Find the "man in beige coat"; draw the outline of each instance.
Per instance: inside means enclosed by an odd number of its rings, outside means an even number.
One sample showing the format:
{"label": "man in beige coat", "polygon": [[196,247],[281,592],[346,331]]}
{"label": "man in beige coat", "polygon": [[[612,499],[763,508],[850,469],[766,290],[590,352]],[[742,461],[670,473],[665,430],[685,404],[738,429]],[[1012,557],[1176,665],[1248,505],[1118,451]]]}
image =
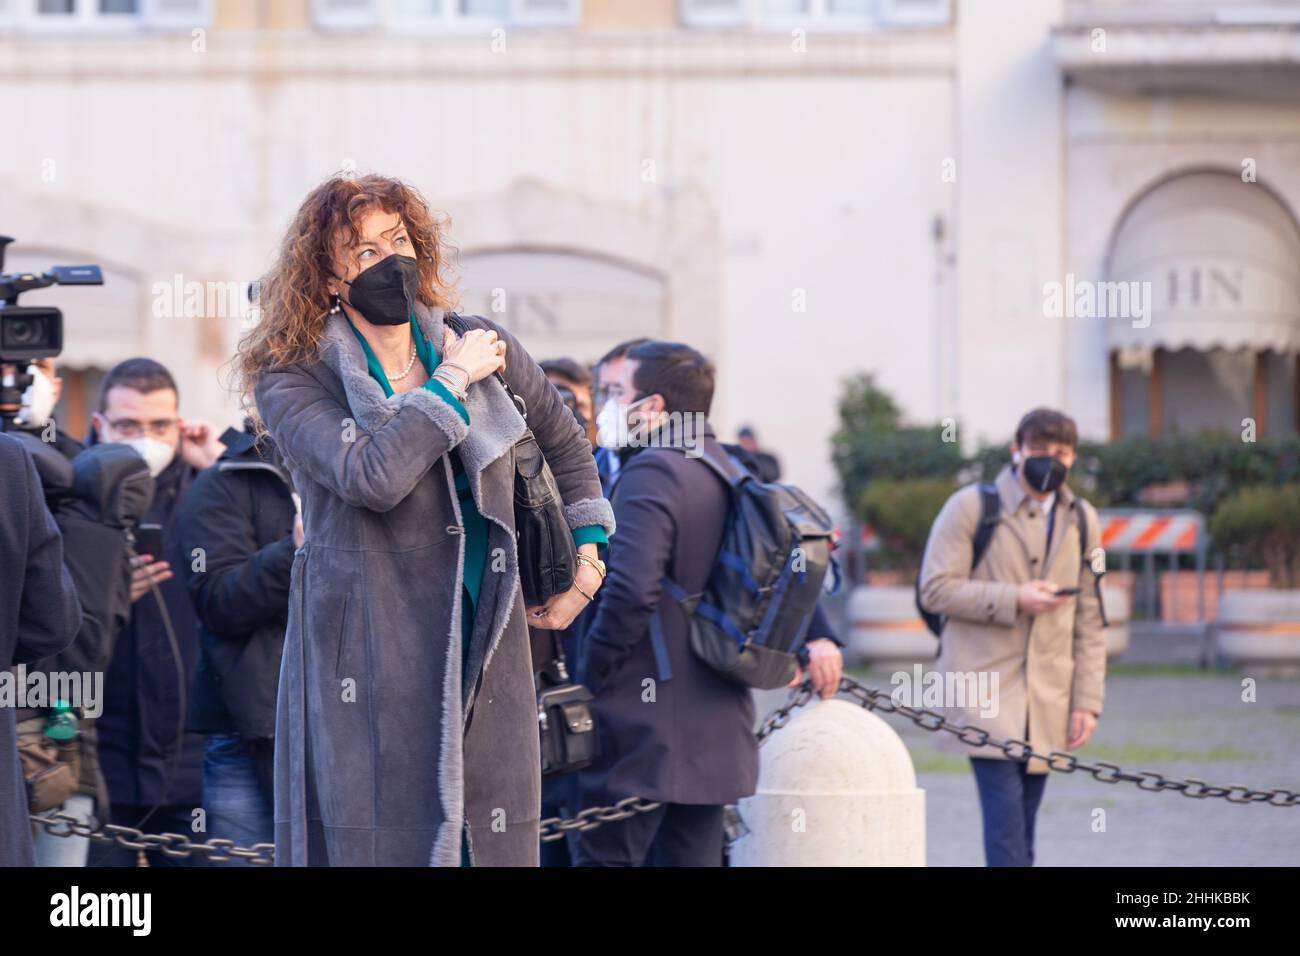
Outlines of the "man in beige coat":
{"label": "man in beige coat", "polygon": [[[1077,455],[1078,435],[1074,421],[1058,411],[1037,408],[1021,418],[1011,450],[1012,460],[997,477],[998,521],[981,561],[972,569],[973,540],[983,512],[978,485],[963,487],[949,498],[931,529],[920,578],[920,600],[927,611],[946,617],[936,669],[946,690],[940,712],[953,721],[973,725],[998,738],[1026,741],[1039,753],[1078,748],[1090,738],[1102,709],[1106,656],[1099,578],[1104,569],[1097,514],[1090,504],[1073,494],[1064,480]],[[948,733],[939,735],[940,747],[970,755],[983,811],[986,859],[989,866],[1032,865],[1034,824],[1049,768],[1044,760],[1015,761],[991,746],[972,748]],[[977,685],[993,689],[991,699],[976,701],[965,691]]]}

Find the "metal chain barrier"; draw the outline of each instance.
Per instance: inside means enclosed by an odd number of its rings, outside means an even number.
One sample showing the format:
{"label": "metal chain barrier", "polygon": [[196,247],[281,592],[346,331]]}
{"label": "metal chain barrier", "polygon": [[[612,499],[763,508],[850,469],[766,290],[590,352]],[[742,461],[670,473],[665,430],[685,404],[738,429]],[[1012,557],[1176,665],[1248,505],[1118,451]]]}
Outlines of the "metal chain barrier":
{"label": "metal chain barrier", "polygon": [[66,813],[32,813],[29,819],[48,834],[60,837],[81,836],[100,842],[115,844],[131,850],[156,850],[171,858],[183,858],[195,855],[206,856],[209,863],[223,863],[241,859],[255,865],[268,865],[274,863],[274,843],[259,843],[250,848],[239,847],[229,839],[216,838],[200,843],[192,841],[184,835],[172,833],[150,834],[133,827],[108,824],[97,830]]}
{"label": "metal chain barrier", "polygon": [[[1116,765],[1102,762],[1088,763],[1071,754],[1055,751],[1045,754],[1034,751],[1027,742],[1018,740],[1002,741],[992,737],[988,732],[972,726],[953,723],[937,712],[895,703],[887,692],[868,687],[850,677],[842,677],[838,693],[846,694],[868,709],[901,715],[928,732],[946,731],[972,747],[990,746],[1000,750],[1010,759],[1020,761],[1036,758],[1046,762],[1050,770],[1062,773],[1086,772],[1102,783],[1133,783],[1141,789],[1154,792],[1172,790],[1194,799],[1220,797],[1231,803],[1265,803],[1277,806],[1300,806],[1300,792],[1279,788],[1256,790],[1244,785],[1216,786],[1194,778],[1183,780],[1171,779],[1156,771],[1127,772]],[[793,693],[789,701],[766,718],[758,733],[760,742],[789,721],[794,711],[812,699],[812,689],[806,684]]]}
{"label": "metal chain barrier", "polygon": [[[1172,779],[1156,771],[1126,771],[1116,765],[1103,762],[1088,763],[1071,754],[1055,751],[1043,755],[1022,740],[998,740],[985,731],[969,725],[953,723],[935,711],[894,703],[890,693],[867,686],[850,677],[843,677],[838,690],[869,710],[901,715],[928,732],[949,732],[971,747],[991,746],[1002,751],[1008,759],[1023,761],[1036,758],[1045,762],[1050,770],[1067,774],[1083,771],[1104,784],[1131,783],[1150,793],[1171,790],[1194,799],[1222,798],[1232,804],[1263,803],[1275,806],[1300,806],[1300,792],[1281,788],[1259,790],[1240,784],[1219,787],[1194,778]],[[148,834],[135,828],[109,824],[98,831],[65,813],[31,814],[31,821],[56,837],[80,836],[137,850],[157,850],[170,857],[205,855],[209,863],[223,863],[241,859],[258,866],[274,863],[274,845],[261,843],[245,849],[224,838],[197,843],[178,833]],[[570,831],[584,831],[658,809],[662,804],[630,796],[609,807],[588,807],[572,818],[550,817],[539,822],[540,841],[546,843],[562,839]],[[805,683],[792,692],[786,703],[766,717],[756,734],[759,745],[791,720],[795,712],[815,697],[810,684]]]}
{"label": "metal chain barrier", "polygon": [[596,828],[605,823],[616,822],[643,813],[652,811],[660,807],[661,803],[645,801],[638,797],[630,797],[622,800],[611,807],[598,807],[586,808],[571,819],[552,817],[540,822],[541,842],[552,842],[563,838],[566,833],[573,830],[586,831]]}

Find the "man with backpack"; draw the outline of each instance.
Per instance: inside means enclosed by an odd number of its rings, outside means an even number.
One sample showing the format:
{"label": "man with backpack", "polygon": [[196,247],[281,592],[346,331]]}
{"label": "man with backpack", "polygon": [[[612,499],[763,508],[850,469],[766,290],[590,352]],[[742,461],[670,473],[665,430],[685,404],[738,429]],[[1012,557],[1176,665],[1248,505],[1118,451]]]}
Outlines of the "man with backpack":
{"label": "man with backpack", "polygon": [[[798,553],[787,574],[784,558],[776,567],[735,553],[730,516],[744,473],[719,444],[707,419],[714,388],[714,368],[698,351],[680,343],[648,342],[630,349],[619,371],[625,401],[621,402],[622,466],[611,496],[619,531],[611,540],[607,578],[581,644],[579,677],[595,696],[593,710],[601,749],[594,764],[576,773],[580,807],[607,806],[632,796],[661,803],[658,809],[576,834],[575,861],[580,866],[717,866],[722,858],[724,806],[755,792],[758,765],[752,686],[783,686],[795,673],[794,654],[809,632],[829,558],[829,522],[811,502],[792,500],[798,489],[771,488],[791,513],[801,513],[801,532],[791,537],[783,523],[770,533]],[[721,566],[740,577],[777,583],[760,595],[780,594],[760,607],[771,610],[765,627],[755,625],[748,592],[718,596],[716,582]],[[725,631],[755,635],[755,644],[771,637],[771,646],[745,648],[725,635],[708,663],[690,640],[705,616],[718,623],[712,638]],[[761,489],[745,499],[750,507],[762,505]]]}
{"label": "man with backpack", "polygon": [[[1077,455],[1078,433],[1074,421],[1059,411],[1039,408],[1021,418],[1011,448],[1012,460],[991,483],[966,486],[950,496],[931,529],[918,585],[918,605],[942,641],[935,667],[947,688],[971,687],[982,673],[998,691],[992,709],[975,700],[946,700],[940,711],[951,721],[972,725],[1001,740],[1024,740],[1039,754],[1078,748],[1091,737],[1102,709],[1106,655],[1100,579],[1105,570],[1096,511],[1064,483]],[[1015,761],[991,745],[972,748],[951,735],[940,734],[939,747],[970,756],[981,802],[986,860],[989,866],[1032,866],[1035,819],[1049,768],[1044,760]]]}

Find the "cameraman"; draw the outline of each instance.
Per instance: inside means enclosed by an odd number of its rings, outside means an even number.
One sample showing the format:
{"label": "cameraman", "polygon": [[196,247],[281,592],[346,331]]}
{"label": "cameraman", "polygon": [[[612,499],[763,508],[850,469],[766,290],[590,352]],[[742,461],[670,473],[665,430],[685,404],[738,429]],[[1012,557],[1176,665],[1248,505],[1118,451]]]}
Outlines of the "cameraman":
{"label": "cameraman", "polygon": [[[117,444],[87,451],[81,443],[61,432],[50,417],[63,385],[51,357],[35,360],[27,367],[31,379],[7,432],[30,452],[46,503],[63,535],[64,562],[80,600],[81,622],[74,643],[55,655],[26,666],[29,679],[40,673],[47,688],[62,686],[76,696],[57,708],[55,700],[34,701],[16,711],[18,742],[25,778],[42,782],[29,788],[29,810],[42,813],[63,813],[86,825],[107,809],[106,787],[99,769],[93,718],[98,713],[98,693],[114,639],[129,615],[129,535],[153,494],[143,462],[133,450]],[[34,842],[36,863],[43,866],[85,866],[89,839],[77,836],[57,836],[38,829]],[[3,411],[15,413],[12,404]],[[6,370],[16,376],[16,366]]]}
{"label": "cameraman", "polygon": [[[33,464],[18,441],[0,433],[0,486],[6,489],[6,506],[0,510],[0,566],[8,572],[0,576],[0,668],[36,660],[66,648],[77,634],[81,613],[74,585],[63,563],[63,545],[59,530],[43,502],[40,483]],[[21,763],[17,754],[15,716],[9,708],[0,708],[0,866],[32,865],[34,861],[27,811],[28,802]]]}

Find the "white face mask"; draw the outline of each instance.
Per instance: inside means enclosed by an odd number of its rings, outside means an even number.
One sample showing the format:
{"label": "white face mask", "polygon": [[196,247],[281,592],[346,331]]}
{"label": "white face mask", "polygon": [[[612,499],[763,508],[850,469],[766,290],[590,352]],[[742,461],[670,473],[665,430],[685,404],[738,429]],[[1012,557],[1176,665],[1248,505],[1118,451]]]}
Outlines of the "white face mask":
{"label": "white face mask", "polygon": [[41,426],[49,421],[55,405],[55,391],[53,382],[37,366],[29,366],[28,370],[32,377],[32,383],[24,392],[21,400],[22,408],[19,416],[23,422],[30,425]]}
{"label": "white face mask", "polygon": [[135,450],[145,460],[152,478],[156,478],[171,462],[175,456],[175,450],[172,445],[150,436],[144,436],[124,442]]}
{"label": "white face mask", "polygon": [[647,396],[627,406],[621,406],[615,398],[609,398],[602,407],[596,418],[597,436],[597,444],[603,447],[613,449],[624,447],[629,443],[629,432],[626,413],[645,400]]}

